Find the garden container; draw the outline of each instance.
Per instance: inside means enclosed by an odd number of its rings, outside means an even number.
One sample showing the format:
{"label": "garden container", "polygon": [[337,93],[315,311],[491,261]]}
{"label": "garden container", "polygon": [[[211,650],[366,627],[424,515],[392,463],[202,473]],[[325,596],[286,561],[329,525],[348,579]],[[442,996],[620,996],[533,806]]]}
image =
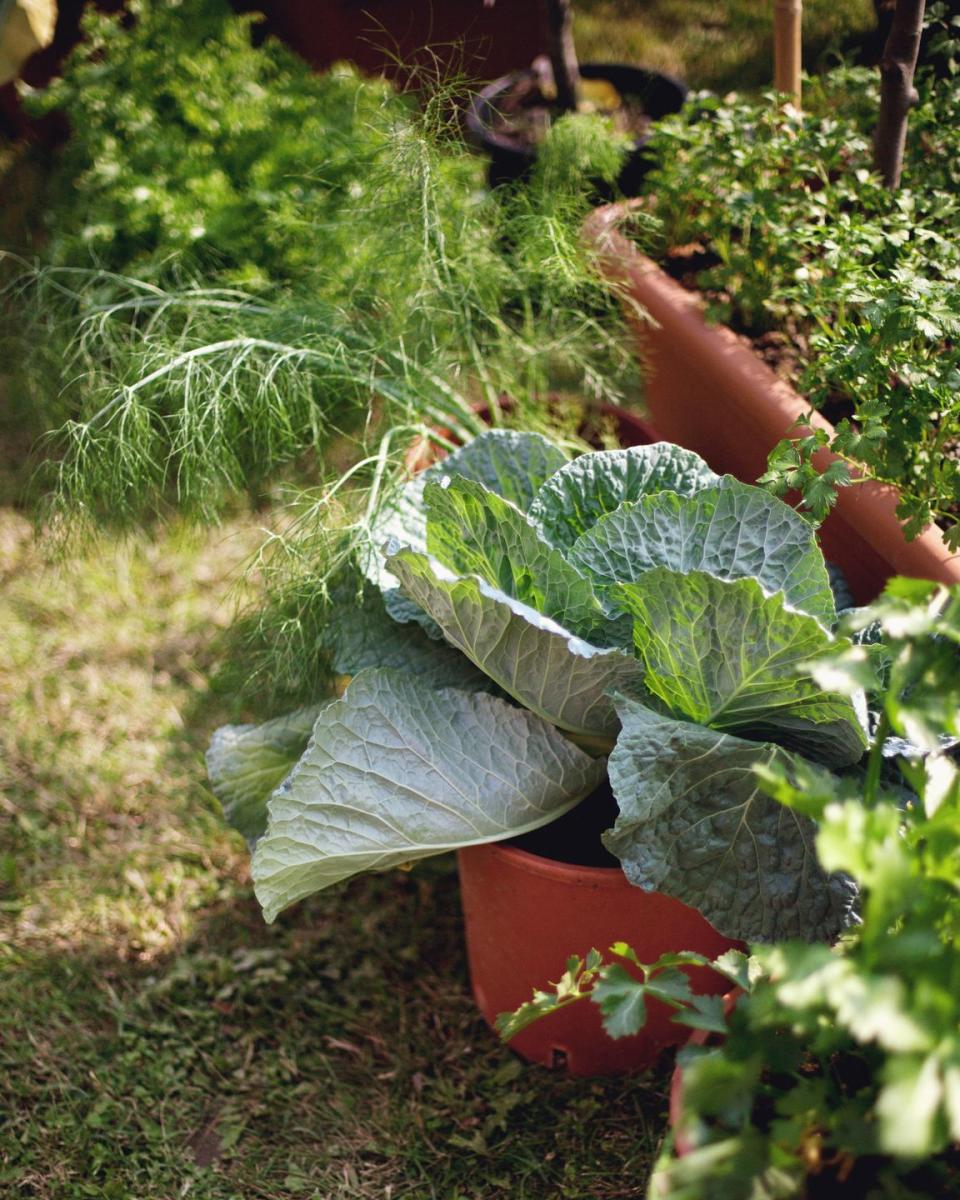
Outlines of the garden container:
{"label": "garden container", "polygon": [[[548,40],[540,5],[499,3],[489,6],[478,0],[446,0],[441,4],[424,0],[233,0],[235,9],[263,14],[256,36],[274,34],[299,53],[315,70],[325,70],[341,59],[352,62],[362,70],[388,76],[404,84],[434,86],[438,75],[449,73],[475,79],[492,79],[519,61],[531,61],[546,50]],[[35,88],[47,85],[80,37],[81,13],[88,4],[110,13],[122,7],[122,0],[58,0],[57,26],[53,44],[31,57],[22,77]],[[69,133],[64,118],[54,114],[38,119],[26,117],[13,84],[0,87],[0,133],[9,138],[29,137],[51,143],[62,141]]]}
{"label": "garden container", "polygon": [[[537,152],[535,144],[525,145],[494,130],[492,126],[498,105],[509,90],[522,78],[535,78],[532,71],[510,73],[496,80],[475,96],[467,112],[467,126],[473,137],[491,158],[488,177],[491,187],[525,178],[532,166]],[[688,97],[688,89],[680,80],[656,71],[621,64],[585,63],[580,66],[581,78],[588,80],[601,79],[609,82],[623,96],[641,101],[646,115],[653,121],[679,111]],[[646,133],[637,138],[618,179],[618,188],[623,195],[632,196],[638,193],[651,164],[646,149],[650,137]]]}
{"label": "garden container", "polygon": [[510,68],[521,54],[521,61],[530,61],[546,49],[547,41],[540,5],[498,3],[490,5],[474,0],[374,0],[250,0],[243,0],[242,7],[251,7],[265,14],[268,28],[295,49],[316,69],[326,69],[338,60],[350,60],[363,69],[417,84],[419,69],[426,84],[435,83],[438,73],[453,72],[472,78],[489,79]]}
{"label": "garden container", "polygon": [[[697,911],[665,895],[646,892],[628,882],[619,866],[591,867],[551,860],[505,842],[464,848],[458,854],[467,948],[473,994],[483,1016],[492,1027],[499,1012],[511,1010],[560,977],[570,954],[585,955],[593,947],[604,951],[616,940],[627,940],[642,962],[653,962],[664,952],[692,949],[712,958],[740,944],[720,935]],[[647,1026],[635,1036],[614,1040],[602,1029],[600,1009],[588,1001],[547,1017],[511,1039],[510,1046],[529,1061],[576,1075],[616,1074],[651,1066],[664,1048],[686,1041],[690,1030],[671,1021],[671,1011],[658,1002],[649,1002]],[[729,988],[729,981],[700,968],[691,974],[693,989],[718,995]]]}
{"label": "garden container", "polygon": [[[834,428],[729,329],[706,322],[699,298],[679,285],[633,245],[615,226],[630,208],[619,203],[596,209],[585,224],[585,236],[598,252],[598,261],[607,278],[622,291],[644,365],[646,410],[662,436],[700,454],[714,469],[753,483],[765,472],[768,454],[783,437],[797,434],[796,420],[808,415],[813,426],[832,434]],[[896,513],[898,494],[894,488],[867,481],[840,489],[836,507],[822,526],[820,541],[826,557],[843,569],[858,604],[872,600],[890,576],[897,574],[951,584],[960,583],[960,557],[950,551],[936,526],[908,542]],[[837,458],[829,450],[820,450],[813,461],[821,471]]]}
{"label": "garden container", "polygon": [[[674,1136],[674,1149],[678,1157],[683,1157],[691,1152],[693,1145],[682,1129],[683,1105],[683,1067],[678,1063],[672,1071],[668,1099],[668,1120]],[[703,1030],[693,1030],[685,1041],[685,1045],[695,1046],[718,1045],[723,1036]],[[738,999],[745,993],[738,987],[727,993],[724,1006],[725,1013],[728,1018]]]}

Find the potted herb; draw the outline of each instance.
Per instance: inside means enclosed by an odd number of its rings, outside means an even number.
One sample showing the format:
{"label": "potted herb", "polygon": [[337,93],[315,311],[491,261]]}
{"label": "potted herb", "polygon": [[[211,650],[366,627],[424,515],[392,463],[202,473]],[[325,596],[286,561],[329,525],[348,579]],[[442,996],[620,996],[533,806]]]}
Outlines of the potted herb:
{"label": "potted herb", "polygon": [[[680,110],[687,97],[687,87],[675,78],[650,69],[619,63],[579,63],[573,36],[573,6],[571,0],[544,0],[543,11],[549,54],[538,59],[531,68],[506,74],[477,92],[468,109],[466,118],[469,131],[490,157],[489,181],[492,187],[524,178],[529,172],[545,135],[556,118],[579,112],[603,115],[623,137],[628,150],[616,181],[621,194],[636,195],[650,166],[646,150],[652,122]],[[609,192],[609,186],[598,182],[599,190]]]}
{"label": "potted herb", "polygon": [[[343,695],[282,722],[220,730],[207,755],[211,779],[229,820],[254,842],[253,882],[268,921],[297,900],[363,871],[397,866],[457,848],[468,896],[491,844],[539,830],[576,809],[575,841],[601,843],[617,860],[637,897],[656,892],[673,900],[657,918],[678,923],[681,947],[714,954],[742,939],[832,938],[853,918],[850,884],[821,870],[811,855],[812,824],[759,793],[751,764],[789,762],[798,754],[838,768],[859,762],[867,739],[852,698],[798,677],[796,667],[834,648],[835,603],[813,527],[766,491],[713,473],[699,457],[666,442],[573,458],[542,436],[493,429],[414,477],[373,523],[363,560],[364,586],[342,598],[324,635],[335,671],[351,679]],[[503,1008],[501,983],[482,976],[493,944],[513,963],[543,936],[560,948],[569,931],[543,910],[533,926],[518,926],[513,901],[499,907],[501,925],[483,927],[481,950],[468,922],[483,906],[474,890],[467,927],[477,996]],[[510,979],[515,1004],[541,979],[520,975]],[[493,874],[495,887],[523,888],[521,877]],[[635,1061],[648,1061],[656,1046],[640,1038]],[[591,904],[589,881],[575,903]],[[693,932],[704,946],[682,942]]]}
{"label": "potted herb", "polygon": [[698,955],[648,965],[638,981],[621,965],[636,959],[626,944],[570,962],[561,986],[540,994],[500,1022],[505,1036],[548,1014],[592,998],[613,1037],[634,1032],[643,1023],[645,998],[657,996],[673,1008],[678,1022],[699,1030],[681,1056],[670,1098],[675,1150],[664,1155],[651,1184],[650,1196],[736,1199],[759,1195],[953,1196],[960,1180],[960,1051],[957,1042],[960,953],[955,935],[960,906],[960,772],[950,752],[960,734],[960,591],[902,579],[893,582],[877,605],[846,618],[848,632],[871,642],[826,658],[817,670],[851,692],[867,684],[879,727],[896,735],[903,775],[882,764],[892,745],[877,737],[866,773],[842,777],[807,768],[800,777],[758,769],[759,782],[791,813],[801,812],[818,821],[817,855],[824,869],[846,872],[860,888],[862,918],[833,949],[790,941],[754,949],[752,961],[731,952],[715,964],[738,988],[727,1001],[694,996],[677,968],[677,960],[698,965]]}
{"label": "potted herb", "polygon": [[[808,85],[806,111],[736,97],[703,102],[696,112],[658,126],[654,147],[659,164],[651,179],[657,217],[663,224],[665,272],[615,233],[619,210],[600,211],[587,228],[606,273],[654,318],[640,327],[652,418],[667,436],[706,455],[716,467],[756,480],[776,447],[768,478],[773,487],[799,490],[819,517],[837,506],[824,528],[824,546],[847,570],[859,598],[870,599],[891,572],[955,582],[960,578],[960,464],[956,459],[957,269],[955,227],[958,207],[953,124],[948,118],[957,105],[957,78],[921,75],[903,172],[910,192],[897,194],[873,170],[875,162],[890,164],[889,131],[874,72],[840,69]],[[731,330],[704,321],[691,285],[703,290],[712,322],[723,321]]]}

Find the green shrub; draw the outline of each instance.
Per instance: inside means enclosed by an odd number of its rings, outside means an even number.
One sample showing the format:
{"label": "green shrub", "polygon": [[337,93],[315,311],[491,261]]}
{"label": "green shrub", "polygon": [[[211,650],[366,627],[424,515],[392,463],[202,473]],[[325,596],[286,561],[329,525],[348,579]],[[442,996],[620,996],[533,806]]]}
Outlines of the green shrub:
{"label": "green shrub", "polygon": [[[153,278],[183,276],[198,268],[213,268],[242,283],[286,279],[319,256],[311,243],[324,237],[323,220],[362,187],[379,142],[373,125],[390,93],[386,83],[364,82],[347,67],[320,76],[274,38],[255,49],[251,42],[252,16],[236,17],[222,0],[157,1],[136,0],[128,6],[131,22],[89,9],[84,18],[85,41],[71,54],[62,77],[27,101],[36,113],[63,110],[69,119],[70,135],[50,180],[45,263],[86,267],[93,261],[105,270]],[[308,208],[317,229],[305,237],[301,209]],[[399,120],[408,105],[395,96],[389,98]]]}

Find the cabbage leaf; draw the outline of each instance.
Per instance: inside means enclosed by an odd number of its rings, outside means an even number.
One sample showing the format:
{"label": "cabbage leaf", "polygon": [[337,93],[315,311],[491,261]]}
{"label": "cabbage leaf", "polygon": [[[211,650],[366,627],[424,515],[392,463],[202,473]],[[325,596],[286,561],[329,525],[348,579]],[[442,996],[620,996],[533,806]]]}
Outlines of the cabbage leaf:
{"label": "cabbage leaf", "polygon": [[818,762],[839,767],[858,762],[866,747],[866,736],[850,697],[826,691],[799,669],[838,642],[814,618],[787,608],[780,593],[769,596],[755,579],[725,581],[700,571],[683,573],[659,567],[642,575],[635,583],[614,585],[610,596],[635,617],[634,632],[636,648],[645,669],[645,686],[675,713],[708,726],[760,740],[769,740],[799,751]]}
{"label": "cabbage leaf", "polygon": [[605,761],[588,756],[543,719],[488,694],[432,688],[398,671],[370,669],[354,678],[343,698],[328,705],[319,715],[306,754],[270,800],[268,828],[255,848],[252,871],[256,893],[268,922],[293,902],[364,870],[382,870],[460,847],[494,841],[548,824],[592,792],[605,776]]}
{"label": "cabbage leaf", "polygon": [[404,549],[388,560],[406,592],[440,626],[446,639],[460,650],[509,695],[537,715],[570,732],[588,737],[614,738],[619,726],[609,689],[633,693],[642,688],[643,666],[627,651],[600,648],[577,637],[557,623],[474,576],[459,577],[428,556]]}
{"label": "cabbage leaf", "polygon": [[423,493],[427,516],[427,552],[459,576],[475,575],[514,599],[559,622],[574,633],[585,637],[609,624],[588,580],[543,538],[527,516],[514,505],[474,481],[457,479],[428,483]]}
{"label": "cabbage leaf", "polygon": [[789,938],[832,939],[854,919],[855,885],[844,875],[829,875],[819,865],[814,848],[815,823],[762,792],[754,765],[792,762],[791,756],[777,746],[761,744],[660,715],[628,697],[618,697],[617,706],[623,728],[608,765],[611,785],[620,810],[616,825],[603,836],[606,847],[619,858],[629,881],[647,890],[665,893],[700,911],[719,932],[729,937],[765,941]]}
{"label": "cabbage leaf", "polygon": [[837,617],[829,578],[813,527],[780,499],[726,476],[718,486],[701,490],[690,497],[666,491],[623,505],[606,515],[577,540],[569,553],[570,561],[592,580],[599,591],[616,582],[631,583],[651,568],[666,567],[681,572],[704,571],[722,579],[755,578],[767,592],[783,591],[790,606],[815,617],[829,629]]}
{"label": "cabbage leaf", "polygon": [[650,445],[584,454],[558,469],[540,488],[528,512],[551,544],[567,550],[605,514],[613,511],[625,501],[636,501],[644,496],[666,490],[688,496],[719,482],[719,478],[698,455],[666,441]]}

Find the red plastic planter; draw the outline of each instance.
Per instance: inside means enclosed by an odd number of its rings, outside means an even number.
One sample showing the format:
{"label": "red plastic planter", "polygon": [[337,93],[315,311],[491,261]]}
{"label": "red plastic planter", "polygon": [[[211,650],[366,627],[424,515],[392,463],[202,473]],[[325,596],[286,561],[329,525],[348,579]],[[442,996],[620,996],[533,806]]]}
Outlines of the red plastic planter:
{"label": "red plastic planter", "polygon": [[424,69],[428,88],[439,70],[461,72],[465,77],[489,79],[524,62],[530,62],[548,46],[540,4],[485,4],[478,0],[325,0],[236,0],[238,7],[253,8],[266,14],[270,30],[284,39],[316,69],[325,69],[340,59],[349,59],[365,70],[416,81],[416,67]]}
{"label": "red plastic planter", "polygon": [[[693,1144],[683,1129],[683,1097],[684,1075],[683,1068],[677,1063],[672,1074],[668,1102],[668,1113],[669,1123],[674,1135],[674,1149],[678,1157],[684,1157],[694,1149]],[[722,1039],[716,1034],[701,1030],[694,1030],[686,1041],[686,1045],[715,1045]],[[739,988],[735,988],[725,996],[725,1015],[729,1016],[738,1000],[745,993]]]}
{"label": "red plastic planter", "polygon": [[[630,885],[619,868],[582,867],[555,862],[502,843],[471,847],[458,852],[468,954],[474,998],[491,1027],[500,1012],[512,1010],[531,997],[532,991],[559,979],[570,954],[585,955],[591,948],[606,949],[614,940],[628,940],[642,962],[653,962],[663,953],[689,948],[712,958],[740,944],[720,935],[699,913],[676,900]],[[664,1048],[686,1041],[690,1030],[670,1021],[671,1011],[657,1002],[649,1003],[647,1025],[639,1035],[614,1041],[602,1029],[599,1008],[586,1000],[536,1023],[509,1044],[527,1060],[576,1075],[616,1074],[649,1067]],[[720,995],[730,984],[711,972],[697,970],[691,976],[695,990]]]}

